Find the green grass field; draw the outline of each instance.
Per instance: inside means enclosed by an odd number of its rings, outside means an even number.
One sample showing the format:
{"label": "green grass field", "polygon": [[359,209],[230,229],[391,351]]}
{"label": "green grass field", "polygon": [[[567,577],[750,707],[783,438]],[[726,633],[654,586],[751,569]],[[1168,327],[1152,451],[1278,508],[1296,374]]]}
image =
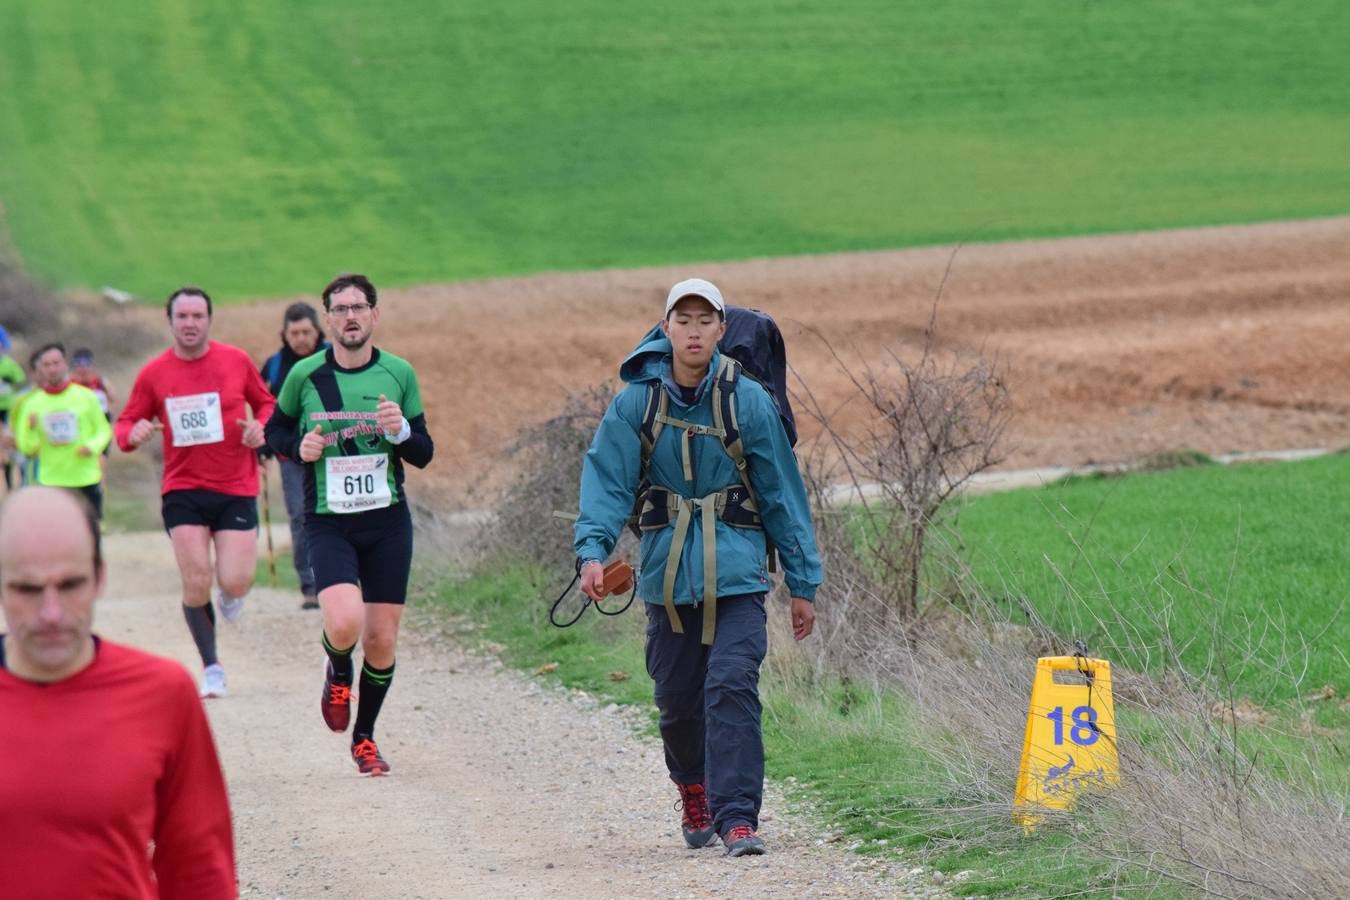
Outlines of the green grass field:
{"label": "green grass field", "polygon": [[1143,0],[1131,4],[843,2],[833,4],[513,2],[491,6],[396,0],[376,7],[350,0],[318,4],[245,0],[227,5],[171,0],[102,4],[0,0],[0,198],[9,237],[30,270],[56,285],[115,285],[155,299],[188,280],[227,298],[314,292],[334,271],[362,268],[380,283],[408,283],[502,274],[888,247],[955,240],[1068,234],[1338,214],[1350,209],[1350,120],[1344,114],[1350,67],[1340,36],[1350,33],[1350,6],[1331,0],[1275,3]]}
{"label": "green grass field", "polygon": [[[960,513],[957,526],[976,578],[995,597],[1024,598],[1062,634],[1085,637],[1092,652],[1135,669],[1156,669],[1164,647],[1160,615],[1170,605],[1170,636],[1192,671],[1222,662],[1238,693],[1260,706],[1281,705],[1331,684],[1340,699],[1348,693],[1346,651],[1350,646],[1350,609],[1346,609],[1350,542],[1344,519],[1350,506],[1350,455],[1339,454],[1302,462],[1228,467],[1206,466],[1112,478],[1075,479],[1047,488],[973,498]],[[1322,724],[1350,725],[1341,700],[1317,706]]]}

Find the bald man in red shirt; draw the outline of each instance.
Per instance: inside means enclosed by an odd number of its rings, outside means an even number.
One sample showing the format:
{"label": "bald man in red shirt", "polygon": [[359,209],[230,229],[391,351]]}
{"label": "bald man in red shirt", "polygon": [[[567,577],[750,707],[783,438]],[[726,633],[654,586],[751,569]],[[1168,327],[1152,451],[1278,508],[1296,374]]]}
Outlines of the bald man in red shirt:
{"label": "bald man in red shirt", "polygon": [[177,663],[101,639],[92,633],[93,606],[106,585],[98,529],[89,505],[74,493],[50,487],[27,487],[10,496],[0,508],[0,603],[8,633],[0,634],[0,718],[6,740],[39,765],[0,765],[0,894],[21,898],[115,897],[211,900],[237,897],[231,818],[224,780],[209,727],[189,674]]}

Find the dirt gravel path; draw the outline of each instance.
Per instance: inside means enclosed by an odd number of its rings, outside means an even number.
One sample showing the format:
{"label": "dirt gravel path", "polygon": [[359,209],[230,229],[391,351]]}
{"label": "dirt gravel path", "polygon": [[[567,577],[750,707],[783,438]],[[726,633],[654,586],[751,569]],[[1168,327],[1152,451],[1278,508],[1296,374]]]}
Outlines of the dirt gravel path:
{"label": "dirt gravel path", "polygon": [[[780,797],[769,795],[763,831],[773,850],[768,857],[730,860],[718,849],[688,851],[682,844],[658,742],[635,734],[633,715],[543,687],[486,659],[447,649],[427,611],[409,610],[421,627],[408,629],[377,735],[394,773],[385,779],[361,779],[347,756],[348,739],[325,730],[317,710],[321,659],[318,614],[301,612],[290,592],[257,588],[238,626],[222,625],[219,651],[230,678],[230,697],[207,705],[229,785],[234,814],[241,896],[274,898],[633,897],[860,897],[933,896],[940,893],[925,876],[895,865],[880,868],[821,840],[822,829],[786,812]],[[98,633],[177,659],[195,673],[199,668],[179,607],[176,571],[162,533],[109,536],[110,589],[97,610]]]}

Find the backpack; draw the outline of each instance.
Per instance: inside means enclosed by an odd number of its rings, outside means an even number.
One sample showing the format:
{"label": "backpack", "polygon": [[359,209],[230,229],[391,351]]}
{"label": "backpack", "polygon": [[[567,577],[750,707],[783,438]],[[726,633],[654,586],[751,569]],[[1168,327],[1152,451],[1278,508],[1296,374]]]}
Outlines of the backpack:
{"label": "backpack", "polygon": [[791,446],[795,446],[798,437],[794,414],[790,405],[787,388],[787,367],[785,343],[779,328],[771,316],[758,310],[728,305],[726,309],[726,331],[719,344],[719,349],[739,362],[743,370],[763,386],[774,401]]}

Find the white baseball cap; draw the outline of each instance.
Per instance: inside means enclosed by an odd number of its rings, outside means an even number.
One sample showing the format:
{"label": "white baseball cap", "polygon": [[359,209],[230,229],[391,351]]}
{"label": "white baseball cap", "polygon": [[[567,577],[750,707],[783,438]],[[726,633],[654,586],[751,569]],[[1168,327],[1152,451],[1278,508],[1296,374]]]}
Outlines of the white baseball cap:
{"label": "white baseball cap", "polygon": [[708,301],[717,312],[725,316],[725,303],[719,289],[709,281],[698,278],[690,278],[682,281],[674,285],[669,292],[665,308],[665,317],[669,317],[671,310],[679,300],[687,296],[698,296]]}

